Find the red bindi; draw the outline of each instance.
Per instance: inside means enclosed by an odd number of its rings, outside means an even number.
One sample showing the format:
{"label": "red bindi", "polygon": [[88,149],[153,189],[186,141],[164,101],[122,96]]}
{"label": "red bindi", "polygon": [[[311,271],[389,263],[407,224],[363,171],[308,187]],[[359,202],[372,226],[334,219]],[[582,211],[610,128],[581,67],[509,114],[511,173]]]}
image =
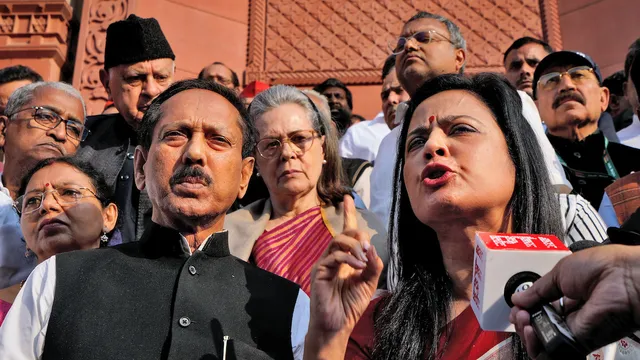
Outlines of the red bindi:
{"label": "red bindi", "polygon": [[430,124],[431,123],[436,119],[434,115],[430,116],[428,119]]}
{"label": "red bindi", "polygon": [[49,187],[50,185],[50,183],[46,183],[45,186],[45,187]]}

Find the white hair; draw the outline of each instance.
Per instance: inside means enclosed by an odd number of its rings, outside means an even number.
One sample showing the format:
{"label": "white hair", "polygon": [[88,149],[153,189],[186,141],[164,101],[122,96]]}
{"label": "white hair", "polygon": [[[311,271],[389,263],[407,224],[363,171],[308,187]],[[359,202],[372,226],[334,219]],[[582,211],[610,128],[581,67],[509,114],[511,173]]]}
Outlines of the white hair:
{"label": "white hair", "polygon": [[5,110],[5,114],[9,116],[14,114],[22,108],[28,103],[33,100],[35,92],[40,89],[50,88],[62,91],[75,98],[81,102],[83,110],[83,119],[86,119],[86,106],[80,92],[67,83],[61,82],[48,82],[43,81],[39,82],[35,82],[21,87],[15,90],[9,98]]}

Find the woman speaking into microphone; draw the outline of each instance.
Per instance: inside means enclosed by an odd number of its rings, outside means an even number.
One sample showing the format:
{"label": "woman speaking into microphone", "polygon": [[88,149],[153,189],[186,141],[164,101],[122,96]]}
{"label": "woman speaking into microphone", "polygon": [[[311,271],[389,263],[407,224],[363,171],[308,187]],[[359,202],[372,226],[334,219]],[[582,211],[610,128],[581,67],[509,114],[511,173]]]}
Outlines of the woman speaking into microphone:
{"label": "woman speaking into microphone", "polygon": [[526,353],[515,334],[482,331],[470,307],[475,239],[476,231],[511,233],[552,234],[562,238],[564,231],[558,203],[547,174],[540,148],[532,130],[522,115],[521,100],[514,88],[498,75],[482,74],[471,78],[454,75],[442,75],[424,84],[411,100],[399,140],[390,232],[392,267],[399,280],[394,290],[369,302],[382,267],[365,233],[351,227],[335,238],[316,266],[312,282],[311,319],[305,354],[310,358],[383,359],[476,359],[490,355],[502,359],[527,359]]}

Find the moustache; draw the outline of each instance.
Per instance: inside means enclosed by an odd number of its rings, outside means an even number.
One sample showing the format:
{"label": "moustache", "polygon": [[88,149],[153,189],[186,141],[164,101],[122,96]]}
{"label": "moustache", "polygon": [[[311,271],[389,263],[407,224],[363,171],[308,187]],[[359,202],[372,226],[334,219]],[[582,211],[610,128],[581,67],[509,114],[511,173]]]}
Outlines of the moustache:
{"label": "moustache", "polygon": [[207,186],[211,184],[212,180],[210,176],[205,173],[201,168],[197,167],[184,167],[176,171],[170,179],[169,182],[171,186],[177,185],[178,184],[184,182],[186,178],[196,178],[201,181]]}
{"label": "moustache", "polygon": [[554,101],[551,108],[555,109],[559,107],[563,101],[568,100],[572,100],[578,102],[584,106],[586,102],[583,96],[577,92],[564,92],[566,93],[561,93]]}

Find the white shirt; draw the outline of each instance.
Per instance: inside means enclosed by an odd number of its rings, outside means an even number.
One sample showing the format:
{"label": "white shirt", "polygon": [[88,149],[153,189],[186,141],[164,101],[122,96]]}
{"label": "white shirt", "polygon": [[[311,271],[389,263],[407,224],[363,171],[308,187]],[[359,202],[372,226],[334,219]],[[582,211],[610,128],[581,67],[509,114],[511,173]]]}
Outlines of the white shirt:
{"label": "white shirt", "polygon": [[[384,223],[388,230],[390,216],[393,186],[393,180],[397,150],[397,144],[402,126],[397,126],[381,142],[374,164],[374,168],[371,177],[371,205],[370,210]],[[569,193],[572,187],[565,175],[564,170],[558,159],[554,150],[544,132],[539,114],[535,104],[528,94],[522,91],[518,91],[523,105],[523,115],[529,123],[535,134],[542,151],[551,182],[560,192]],[[399,105],[396,118],[403,117],[406,110],[406,103]],[[399,107],[404,105],[403,110]]]}
{"label": "white shirt", "polygon": [[20,226],[20,219],[13,205],[14,202],[9,192],[0,181],[0,289],[8,287],[19,283],[27,278],[36,265],[37,260],[35,256],[26,257],[26,244],[23,238]]}
{"label": "white shirt", "polygon": [[640,149],[640,120],[635,113],[632,118],[632,122],[629,126],[617,132],[618,137],[621,144],[631,147]]}
{"label": "white shirt", "polygon": [[[9,360],[41,359],[43,352],[47,330],[55,294],[56,276],[56,257],[53,256],[36,267],[17,296],[0,329],[0,359]],[[292,351],[295,359],[303,359],[304,347],[304,342],[308,328],[310,312],[310,299],[303,291],[299,290],[292,317],[291,334]],[[183,246],[189,250],[188,242],[183,238]]]}
{"label": "white shirt", "polygon": [[384,114],[380,111],[373,120],[360,122],[348,128],[346,132],[340,141],[340,153],[341,157],[363,159],[371,162],[375,160],[380,143],[385,136],[390,133],[390,129],[384,120]]}

